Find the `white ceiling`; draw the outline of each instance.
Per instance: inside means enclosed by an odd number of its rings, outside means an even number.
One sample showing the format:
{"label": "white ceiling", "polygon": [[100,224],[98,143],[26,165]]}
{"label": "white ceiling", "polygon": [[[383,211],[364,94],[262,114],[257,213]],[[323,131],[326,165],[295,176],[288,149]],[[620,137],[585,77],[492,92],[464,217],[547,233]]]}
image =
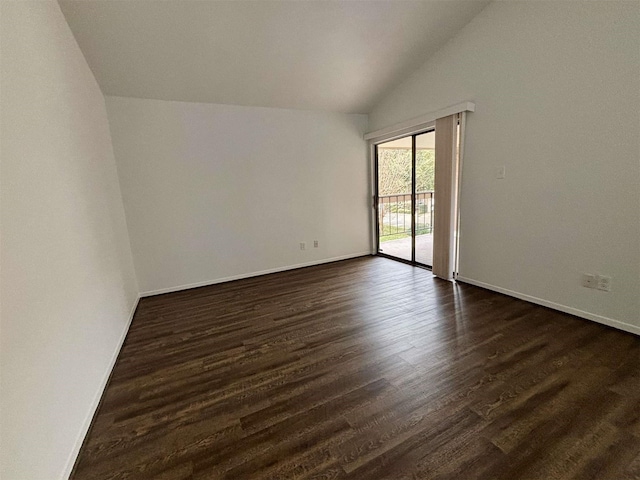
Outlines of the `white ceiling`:
{"label": "white ceiling", "polygon": [[105,95],[242,105],[336,111],[348,113],[367,113],[383,94],[412,72],[486,6],[490,0],[336,0],[332,1],[266,0],[250,1],[188,0],[58,0],[77,40]]}

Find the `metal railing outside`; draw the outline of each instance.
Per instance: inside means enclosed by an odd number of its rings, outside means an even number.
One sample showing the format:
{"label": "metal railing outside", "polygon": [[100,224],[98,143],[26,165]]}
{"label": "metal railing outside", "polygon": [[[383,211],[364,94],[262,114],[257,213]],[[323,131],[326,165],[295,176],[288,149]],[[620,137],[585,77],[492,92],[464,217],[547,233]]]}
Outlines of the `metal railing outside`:
{"label": "metal railing outside", "polygon": [[[397,194],[378,196],[378,208],[380,235],[380,242],[403,238],[411,235],[411,200],[412,194]],[[416,192],[416,203],[415,207],[416,223],[416,235],[431,234],[433,230],[434,200],[433,191]]]}

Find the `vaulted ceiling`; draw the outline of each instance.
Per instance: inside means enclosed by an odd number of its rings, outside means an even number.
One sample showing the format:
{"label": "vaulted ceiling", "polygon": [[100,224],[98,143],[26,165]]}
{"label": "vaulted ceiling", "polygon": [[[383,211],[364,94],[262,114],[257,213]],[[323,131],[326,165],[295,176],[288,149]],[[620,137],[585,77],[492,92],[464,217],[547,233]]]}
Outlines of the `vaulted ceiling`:
{"label": "vaulted ceiling", "polygon": [[367,113],[384,94],[422,64],[487,5],[489,0],[337,0],[329,1],[265,0],[252,1],[184,0],[59,0],[63,12],[104,94],[142,98],[332,111],[350,113]]}

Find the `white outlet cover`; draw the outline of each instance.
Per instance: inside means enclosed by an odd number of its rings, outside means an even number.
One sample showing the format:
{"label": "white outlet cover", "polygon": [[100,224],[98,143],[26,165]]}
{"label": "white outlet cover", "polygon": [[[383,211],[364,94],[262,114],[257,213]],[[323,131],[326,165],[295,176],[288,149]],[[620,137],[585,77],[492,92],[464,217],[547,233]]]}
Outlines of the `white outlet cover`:
{"label": "white outlet cover", "polygon": [[597,286],[597,279],[596,275],[590,274],[583,274],[582,279],[582,285],[587,288],[596,288]]}
{"label": "white outlet cover", "polygon": [[612,280],[610,276],[603,275],[599,275],[597,278],[597,283],[596,288],[603,291],[607,291],[607,292],[611,291],[611,284]]}

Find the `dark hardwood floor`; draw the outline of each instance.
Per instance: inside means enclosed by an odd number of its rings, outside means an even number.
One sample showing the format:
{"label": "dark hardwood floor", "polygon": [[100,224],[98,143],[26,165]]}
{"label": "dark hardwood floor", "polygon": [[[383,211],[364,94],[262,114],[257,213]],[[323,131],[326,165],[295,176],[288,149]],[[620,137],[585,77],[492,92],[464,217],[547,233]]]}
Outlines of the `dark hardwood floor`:
{"label": "dark hardwood floor", "polygon": [[142,299],[93,425],[76,465],[74,479],[261,479],[265,478],[518,480],[523,479],[640,479],[640,337],[465,284],[456,285],[433,278],[430,272],[381,258],[367,257]]}

